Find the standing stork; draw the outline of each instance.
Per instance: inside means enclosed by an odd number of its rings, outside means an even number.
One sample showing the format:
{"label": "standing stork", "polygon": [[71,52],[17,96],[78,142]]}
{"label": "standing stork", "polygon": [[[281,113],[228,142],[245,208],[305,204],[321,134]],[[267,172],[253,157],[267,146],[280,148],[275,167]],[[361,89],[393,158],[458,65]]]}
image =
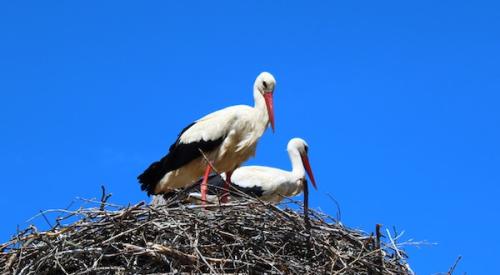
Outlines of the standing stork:
{"label": "standing stork", "polygon": [[[293,138],[288,142],[287,149],[292,166],[292,171],[287,171],[271,167],[259,166],[246,166],[236,169],[232,175],[231,180],[231,188],[237,190],[231,191],[231,197],[242,197],[241,192],[253,197],[257,197],[262,200],[277,203],[281,201],[284,197],[289,197],[297,195],[301,193],[307,183],[306,178],[306,171],[310,179],[314,188],[317,189],[316,184],[309,161],[308,154],[308,145],[303,139],[297,138]],[[208,201],[217,202],[218,196],[227,179],[227,174],[223,172],[220,176],[216,174],[212,174],[208,180],[209,190],[209,196]],[[200,181],[188,189],[190,201],[199,201],[200,197]]]}
{"label": "standing stork", "polygon": [[[212,113],[205,116],[184,128],[180,133],[176,141],[170,146],[168,154],[160,160],[153,163],[138,177],[142,190],[146,191],[148,195],[166,193],[178,188],[190,186],[203,175],[201,186],[201,197],[203,204],[206,200],[207,181],[213,167],[222,172],[226,172],[227,176],[226,191],[230,183],[232,171],[243,162],[255,154],[257,142],[269,124],[274,132],[273,94],[276,82],[271,73],[263,72],[256,78],[253,89],[255,103],[254,107],[243,105],[231,106]],[[211,163],[206,163],[206,157]]]}

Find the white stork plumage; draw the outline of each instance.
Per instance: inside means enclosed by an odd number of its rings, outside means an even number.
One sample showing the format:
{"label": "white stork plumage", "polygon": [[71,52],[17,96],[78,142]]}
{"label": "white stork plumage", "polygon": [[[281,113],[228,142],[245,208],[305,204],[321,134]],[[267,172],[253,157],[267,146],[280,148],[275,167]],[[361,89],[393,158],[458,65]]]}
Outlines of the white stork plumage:
{"label": "white stork plumage", "polygon": [[146,191],[149,195],[167,193],[175,189],[189,186],[201,176],[204,175],[201,189],[202,197],[206,196],[206,183],[212,167],[208,165],[202,153],[207,157],[218,171],[227,173],[229,183],[232,171],[249,158],[255,154],[257,142],[270,123],[274,133],[273,95],[276,82],[271,73],[263,72],[256,78],[253,89],[255,103],[254,107],[243,105],[231,106],[209,114],[189,125],[182,130],[174,144],[170,146],[168,154],[159,161],[152,163],[138,178],[142,190]]}
{"label": "white stork plumage", "polygon": [[[301,193],[307,183],[306,178],[306,172],[308,175],[314,188],[317,189],[316,184],[309,161],[308,154],[308,145],[303,139],[297,138],[292,138],[288,144],[287,149],[292,166],[292,171],[287,171],[271,167],[259,166],[246,166],[238,168],[234,171],[231,177],[231,189],[236,189],[236,191],[231,191],[231,198],[238,197],[240,192],[244,193],[251,196],[260,198],[262,200],[277,203],[281,201],[284,197],[289,197],[297,195]],[[209,194],[207,200],[214,203],[218,201],[218,196],[223,192],[220,192],[226,181],[226,173],[220,175],[212,174],[208,180],[209,190]],[[200,193],[200,187],[201,179],[196,184],[189,188],[189,196],[188,200],[192,202],[199,202],[201,198]]]}

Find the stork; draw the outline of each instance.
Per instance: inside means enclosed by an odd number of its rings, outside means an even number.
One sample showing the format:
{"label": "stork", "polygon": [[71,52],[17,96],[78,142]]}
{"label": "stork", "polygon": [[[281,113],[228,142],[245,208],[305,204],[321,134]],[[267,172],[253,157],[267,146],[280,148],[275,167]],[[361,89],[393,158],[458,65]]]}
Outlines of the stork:
{"label": "stork", "polygon": [[[308,145],[303,139],[297,138],[293,138],[288,142],[287,149],[292,166],[292,171],[287,171],[271,167],[259,166],[247,166],[241,167],[235,170],[231,177],[231,187],[237,190],[231,192],[231,197],[241,197],[238,193],[242,192],[253,197],[257,197],[262,200],[277,203],[281,201],[284,197],[289,197],[297,195],[301,193],[307,183],[306,178],[306,171],[310,179],[314,188],[317,189],[316,184],[309,161],[308,154]],[[213,173],[208,180],[209,190],[208,201],[217,202],[217,195],[226,182],[228,176],[225,172],[219,175]],[[199,188],[200,190],[200,180],[189,189],[189,201],[199,201],[200,197]]]}
{"label": "stork", "polygon": [[214,167],[221,172],[226,172],[227,182],[225,186],[226,191],[231,178],[232,171],[242,163],[255,154],[257,142],[269,124],[274,132],[275,127],[273,105],[273,95],[276,82],[271,73],[263,72],[254,81],[253,94],[255,103],[254,107],[243,105],[231,106],[209,114],[190,124],[181,131],[176,141],[170,146],[168,154],[160,160],[153,163],[138,177],[142,190],[146,191],[149,195],[167,193],[178,188],[190,186],[203,175],[201,186],[201,199],[205,203],[208,177]]}

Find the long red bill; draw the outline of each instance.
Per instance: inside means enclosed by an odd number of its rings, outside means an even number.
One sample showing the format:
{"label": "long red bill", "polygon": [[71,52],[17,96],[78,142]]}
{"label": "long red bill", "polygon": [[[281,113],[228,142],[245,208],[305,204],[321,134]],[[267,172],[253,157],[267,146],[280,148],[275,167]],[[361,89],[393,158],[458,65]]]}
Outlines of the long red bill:
{"label": "long red bill", "polygon": [[308,156],[305,154],[301,154],[301,158],[302,158],[303,165],[312,183],[313,187],[317,190],[317,188],[314,176],[309,162]]}
{"label": "long red bill", "polygon": [[273,107],[273,93],[269,93],[264,93],[264,97],[268,113],[269,121],[274,134],[275,131],[274,112]]}

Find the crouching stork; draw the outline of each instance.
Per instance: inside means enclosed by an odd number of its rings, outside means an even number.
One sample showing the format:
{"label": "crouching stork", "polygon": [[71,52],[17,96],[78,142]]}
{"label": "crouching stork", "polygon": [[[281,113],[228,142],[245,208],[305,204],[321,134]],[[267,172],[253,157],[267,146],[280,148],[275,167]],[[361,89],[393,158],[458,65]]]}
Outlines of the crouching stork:
{"label": "crouching stork", "polygon": [[[287,171],[275,168],[262,166],[246,166],[238,168],[234,171],[231,177],[231,189],[230,193],[232,198],[242,197],[242,193],[266,201],[277,203],[283,200],[284,197],[289,197],[297,195],[301,193],[307,183],[306,178],[306,171],[310,179],[314,188],[317,189],[313,173],[309,162],[308,153],[308,144],[302,139],[298,138],[294,138],[289,141],[287,148],[292,167],[292,171]],[[228,177],[227,173],[223,173],[219,175],[215,174],[210,175],[208,182],[209,188],[209,192],[208,201],[217,202],[218,197],[221,193]],[[189,188],[189,201],[195,202],[200,200],[201,179],[196,184]]]}
{"label": "crouching stork", "polygon": [[[255,80],[253,93],[255,102],[254,107],[243,105],[231,106],[207,115],[184,128],[179,135],[175,143],[170,146],[168,154],[160,160],[153,163],[138,177],[142,190],[151,195],[167,193],[178,188],[188,187],[202,176],[201,191],[201,199],[203,203],[206,201],[207,181],[213,167],[220,172],[225,172],[227,176],[225,187],[227,191],[233,170],[249,158],[255,154],[257,142],[270,123],[274,133],[273,95],[276,82],[271,73],[263,72]],[[209,164],[205,158],[209,158]]]}

